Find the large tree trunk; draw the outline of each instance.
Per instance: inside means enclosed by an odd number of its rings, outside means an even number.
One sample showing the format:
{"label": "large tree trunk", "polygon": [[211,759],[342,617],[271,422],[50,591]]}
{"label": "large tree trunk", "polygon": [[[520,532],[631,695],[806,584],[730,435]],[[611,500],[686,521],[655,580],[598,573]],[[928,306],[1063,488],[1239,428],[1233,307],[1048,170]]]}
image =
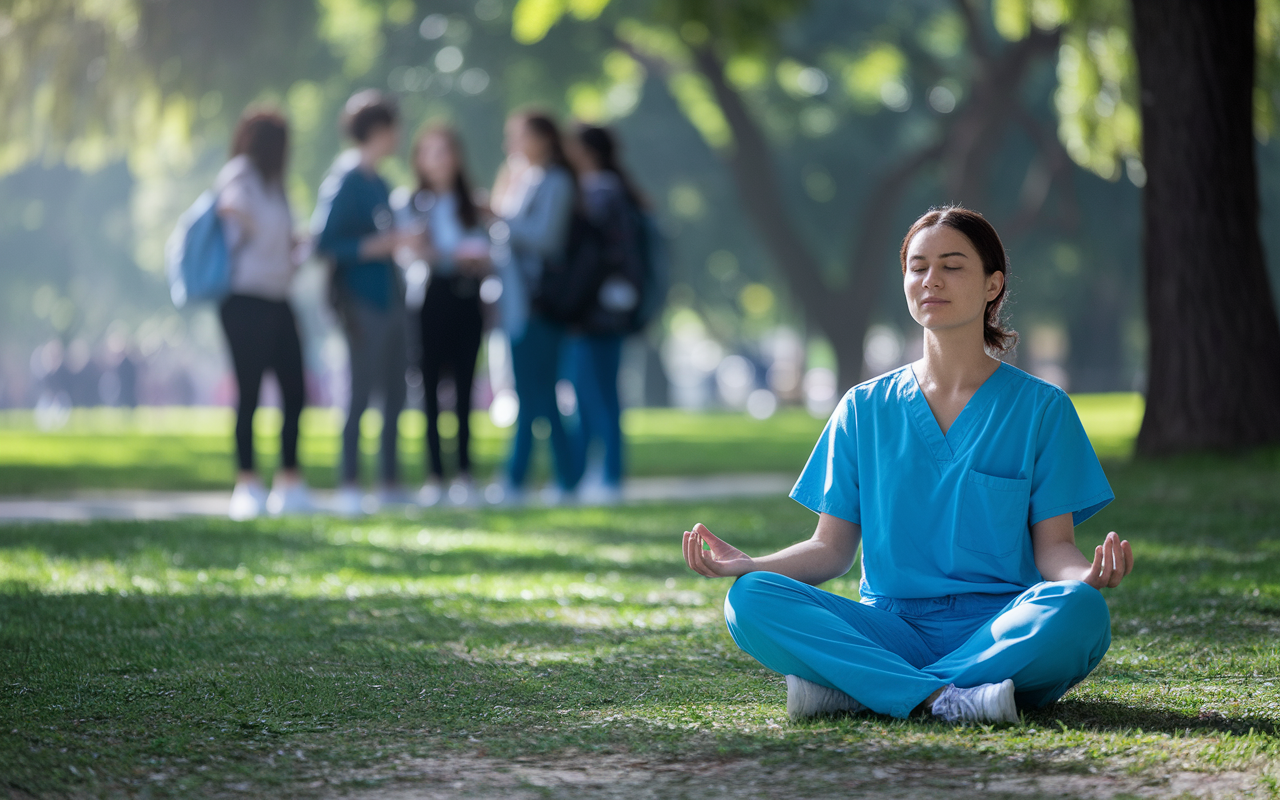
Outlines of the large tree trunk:
{"label": "large tree trunk", "polygon": [[1138,453],[1151,456],[1211,448],[1236,448],[1280,441],[1280,332],[1262,251],[1252,118],[1255,55],[1255,3],[1251,0],[1132,0],[1135,42],[1142,93],[1144,163],[1149,177],[1144,192],[1144,265],[1148,324],[1150,333],[1147,407],[1138,439]]}

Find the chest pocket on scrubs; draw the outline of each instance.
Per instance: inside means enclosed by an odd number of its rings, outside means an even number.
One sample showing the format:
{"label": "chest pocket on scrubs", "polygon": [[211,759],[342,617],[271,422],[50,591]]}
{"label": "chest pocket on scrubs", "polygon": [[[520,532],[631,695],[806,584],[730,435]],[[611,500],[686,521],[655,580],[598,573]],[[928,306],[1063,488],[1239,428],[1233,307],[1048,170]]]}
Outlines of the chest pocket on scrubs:
{"label": "chest pocket on scrubs", "polygon": [[1017,551],[1029,534],[1028,530],[1030,479],[1001,478],[970,470],[965,481],[956,534],[957,545],[964,549],[995,557],[1007,556]]}

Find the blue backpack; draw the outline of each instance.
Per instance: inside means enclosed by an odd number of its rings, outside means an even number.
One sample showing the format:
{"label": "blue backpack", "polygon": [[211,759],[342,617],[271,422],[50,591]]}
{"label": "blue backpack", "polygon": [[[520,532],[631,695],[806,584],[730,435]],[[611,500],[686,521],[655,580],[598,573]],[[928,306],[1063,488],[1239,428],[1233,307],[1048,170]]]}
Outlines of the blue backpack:
{"label": "blue backpack", "polygon": [[206,190],[180,218],[166,245],[166,264],[171,298],[176,308],[183,308],[189,301],[219,301],[230,293],[230,256],[221,219],[217,213],[217,194]]}

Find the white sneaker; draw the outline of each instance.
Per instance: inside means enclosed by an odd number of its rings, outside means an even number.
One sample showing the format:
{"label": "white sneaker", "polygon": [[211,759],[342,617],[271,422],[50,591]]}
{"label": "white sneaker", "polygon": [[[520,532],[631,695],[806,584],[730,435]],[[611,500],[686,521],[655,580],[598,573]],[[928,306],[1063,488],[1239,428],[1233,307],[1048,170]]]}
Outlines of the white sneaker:
{"label": "white sneaker", "polygon": [[1014,699],[1014,684],[1011,679],[998,683],[986,684],[970,688],[958,688],[953,684],[946,687],[932,705],[932,713],[950,722],[1009,723],[1017,724],[1020,720]]}
{"label": "white sneaker", "polygon": [[857,713],[863,711],[866,707],[842,691],[817,684],[795,675],[785,675],[787,690],[787,714],[793,722],[816,716],[844,712]]}
{"label": "white sneaker", "polygon": [[567,492],[553,483],[544,487],[539,494],[539,498],[542,504],[548,507],[558,507],[575,504],[577,498],[573,492]]}
{"label": "white sneaker", "polygon": [[267,512],[273,516],[314,513],[316,508],[306,484],[294,483],[284,487],[275,486],[267,497],[265,507]]}
{"label": "white sneaker", "polygon": [[423,507],[433,507],[440,503],[444,495],[440,485],[433,481],[428,481],[421,487],[416,496],[417,504]]}
{"label": "white sneaker", "polygon": [[253,519],[261,515],[264,511],[267,499],[267,494],[264,488],[258,483],[241,482],[236,484],[233,490],[229,506],[228,515],[231,520],[242,521]]}
{"label": "white sneaker", "polygon": [[623,493],[621,487],[600,483],[582,487],[579,491],[579,501],[581,505],[590,506],[617,506],[623,502]]}
{"label": "white sneaker", "polygon": [[335,493],[332,506],[333,513],[339,516],[348,517],[356,517],[365,513],[363,493],[358,488],[350,487],[342,487]]}
{"label": "white sneaker", "polygon": [[494,506],[517,507],[525,504],[526,498],[523,490],[515,488],[501,482],[494,482],[485,487],[483,494],[484,503]]}
{"label": "white sneaker", "polygon": [[470,479],[464,478],[456,478],[451,484],[447,493],[448,502],[454,506],[469,506],[474,504],[477,495],[474,484]]}

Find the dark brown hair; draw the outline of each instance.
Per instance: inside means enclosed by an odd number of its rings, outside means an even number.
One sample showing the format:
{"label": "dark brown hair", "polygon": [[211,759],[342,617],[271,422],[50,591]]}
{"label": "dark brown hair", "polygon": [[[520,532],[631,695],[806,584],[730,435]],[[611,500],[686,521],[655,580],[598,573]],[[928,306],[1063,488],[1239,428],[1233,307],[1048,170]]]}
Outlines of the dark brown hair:
{"label": "dark brown hair", "polygon": [[245,154],[267,184],[281,183],[287,159],[288,139],[288,123],[278,110],[266,107],[250,107],[242,115],[236,126],[232,139],[231,157]]}
{"label": "dark brown hair", "polygon": [[456,164],[456,170],[452,190],[456,198],[458,217],[465,230],[477,227],[479,216],[472,196],[471,185],[466,172],[465,157],[461,140],[454,128],[444,124],[433,124],[424,128],[415,139],[411,156],[413,168],[417,177],[419,191],[433,191],[426,176],[419,166],[419,156],[427,140],[433,136],[440,136],[446,140],[453,153]]}
{"label": "dark brown hair", "polygon": [[580,124],[575,128],[574,133],[583,148],[589,151],[601,170],[612,173],[617,176],[628,198],[638,209],[646,209],[648,205],[646,199],[635,187],[633,182],[619,160],[619,148],[616,135],[607,128],[585,124]]}
{"label": "dark brown hair", "polygon": [[1005,280],[997,296],[986,304],[983,335],[985,347],[995,355],[1006,354],[1017,344],[1018,334],[1004,325],[1001,314],[1008,288],[1009,263],[1006,251],[994,227],[978,212],[956,205],[932,208],[912,225],[903,240],[900,252],[902,271],[906,274],[908,249],[913,238],[924,229],[944,225],[964,235],[972,245],[981,259],[985,276],[998,272],[1004,274]]}
{"label": "dark brown hair", "polygon": [[519,112],[524,121],[527,130],[547,143],[549,152],[548,163],[561,167],[574,174],[573,169],[565,154],[562,136],[558,125],[552,116],[544,112],[534,110],[530,111]]}
{"label": "dark brown hair", "polygon": [[378,130],[395,126],[399,120],[398,106],[393,98],[377,90],[367,89],[356,93],[345,104],[342,119],[343,130],[357,143],[364,143]]}

